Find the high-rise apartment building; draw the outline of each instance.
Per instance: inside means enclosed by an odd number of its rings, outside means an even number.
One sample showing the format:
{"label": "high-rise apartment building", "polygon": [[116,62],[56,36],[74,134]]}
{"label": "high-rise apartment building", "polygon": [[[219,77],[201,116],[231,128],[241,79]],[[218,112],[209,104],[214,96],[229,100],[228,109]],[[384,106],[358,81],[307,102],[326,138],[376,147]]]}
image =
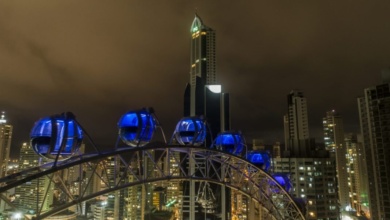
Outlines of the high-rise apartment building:
{"label": "high-rise apartment building", "polygon": [[13,126],[9,124],[7,124],[7,121],[5,117],[5,113],[3,111],[0,117],[0,178],[6,176],[6,174],[10,153],[10,149],[11,145],[12,135]]}
{"label": "high-rise apartment building", "polygon": [[371,218],[381,220],[390,219],[390,159],[389,161],[390,153],[390,81],[387,81],[382,84],[364,89],[364,97],[358,98],[358,103],[361,131],[363,138],[363,152],[367,165],[368,194],[370,211]]}
{"label": "high-rise apartment building", "polygon": [[340,212],[338,200],[338,190],[336,178],[336,159],[330,156],[329,152],[324,150],[316,150],[315,144],[314,140],[309,138],[309,132],[307,108],[307,101],[302,92],[292,91],[288,96],[288,114],[284,116],[286,150],[282,154],[280,158],[273,158],[274,172],[289,173],[292,186],[291,194],[297,198],[304,199],[306,206],[306,219],[329,219],[336,220],[340,219]]}
{"label": "high-rise apartment building", "polygon": [[[11,143],[12,137],[12,129],[13,129],[12,125],[8,124],[7,125],[7,120],[5,118],[5,114],[3,111],[0,117],[0,178],[6,176],[7,174],[7,169],[9,160]],[[3,212],[6,207],[5,203],[2,199],[0,202],[0,213]]]}
{"label": "high-rise apartment building", "polygon": [[278,173],[290,173],[290,180],[293,186],[291,193],[293,197],[303,199],[306,204],[306,219],[311,220],[324,219],[335,220],[340,219],[337,188],[336,173],[336,167],[335,160],[328,155],[328,152],[323,151],[321,152],[317,152],[317,157],[303,158],[274,158],[274,170]]}
{"label": "high-rise apartment building", "polygon": [[336,158],[337,177],[338,191],[339,195],[340,207],[342,211],[349,210],[351,206],[349,194],[348,177],[347,168],[346,153],[346,149],[344,141],[344,134],[343,121],[341,116],[333,110],[327,112],[325,117],[323,119],[324,138],[325,148],[327,150]]}
{"label": "high-rise apartment building", "polygon": [[348,181],[351,210],[356,211],[357,215],[362,216],[367,216],[369,212],[367,192],[368,190],[367,181],[365,181],[367,174],[366,164],[363,155],[363,148],[361,135],[358,135],[351,133],[345,135],[346,156],[347,160]]}
{"label": "high-rise apartment building", "polygon": [[290,152],[291,156],[298,155],[306,155],[309,153],[311,144],[309,137],[308,117],[307,108],[307,101],[302,92],[293,90],[287,97],[288,107],[288,114],[284,116],[284,121],[285,141],[286,149]]}
{"label": "high-rise apartment building", "polygon": [[[16,201],[18,209],[23,211],[29,216],[34,216],[39,208],[43,211],[49,210],[51,205],[53,204],[53,198],[54,184],[50,184],[50,179],[46,176],[29,181],[16,187],[15,191],[16,195]],[[41,158],[35,153],[30,144],[24,142],[20,150],[19,169],[24,170],[35,167],[39,166]],[[39,201],[39,203],[36,202]]]}

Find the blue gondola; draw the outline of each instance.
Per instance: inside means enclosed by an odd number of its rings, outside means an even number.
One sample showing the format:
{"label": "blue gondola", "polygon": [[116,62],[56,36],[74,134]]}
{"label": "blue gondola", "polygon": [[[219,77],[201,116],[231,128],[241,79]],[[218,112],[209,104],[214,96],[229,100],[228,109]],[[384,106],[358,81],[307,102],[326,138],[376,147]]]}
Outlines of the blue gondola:
{"label": "blue gondola", "polygon": [[268,172],[271,163],[270,160],[270,154],[266,151],[257,150],[253,150],[253,151],[248,152],[247,156],[247,160],[254,164],[265,171]]}
{"label": "blue gondola", "polygon": [[191,145],[198,146],[202,145],[205,141],[206,135],[206,124],[204,120],[200,117],[187,117],[182,119],[178,122],[178,123],[175,129],[174,136],[175,140],[181,145]]}
{"label": "blue gondola", "polygon": [[126,145],[134,147],[140,147],[145,145],[150,142],[153,136],[156,126],[156,121],[153,115],[146,109],[135,111],[130,111],[124,114],[120,119],[118,123],[119,133],[120,138]]}
{"label": "blue gondola", "polygon": [[240,132],[228,131],[224,132],[222,132],[218,134],[211,148],[214,148],[218,150],[239,156],[242,152],[245,146],[244,139],[241,134]]}
{"label": "blue gondola", "polygon": [[48,159],[53,159],[64,160],[69,158],[75,154],[79,149],[82,142],[83,136],[82,131],[80,127],[74,119],[74,115],[70,113],[64,113],[64,114],[43,118],[36,122],[30,134],[30,139],[33,150],[39,155]]}
{"label": "blue gondola", "polygon": [[[280,185],[288,192],[290,192],[292,185],[290,180],[288,174],[282,173],[276,173],[271,175],[273,176],[273,177],[279,184]],[[270,183],[271,185],[273,184],[271,183]]]}

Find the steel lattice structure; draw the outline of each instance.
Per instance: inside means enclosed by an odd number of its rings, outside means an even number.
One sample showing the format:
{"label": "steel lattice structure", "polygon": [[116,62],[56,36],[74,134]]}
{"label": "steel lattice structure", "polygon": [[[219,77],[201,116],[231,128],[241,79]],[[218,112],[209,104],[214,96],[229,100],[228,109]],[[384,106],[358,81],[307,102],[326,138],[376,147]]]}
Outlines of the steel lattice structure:
{"label": "steel lattice structure", "polygon": [[[0,189],[1,197],[11,207],[17,208],[6,195],[7,191],[20,185],[38,178],[47,177],[51,184],[56,184],[57,188],[62,190],[62,194],[66,195],[65,203],[54,206],[49,210],[42,211],[43,202],[39,202],[42,206],[38,208],[35,219],[42,219],[60,212],[72,206],[77,205],[101,195],[134,186],[149,183],[165,181],[205,181],[226,186],[247,196],[253,201],[261,205],[267,219],[304,219],[304,216],[290,195],[269,174],[243,158],[215,150],[202,147],[173,145],[157,142],[152,142],[143,147],[128,147],[114,149],[110,151],[78,155],[65,161],[54,163],[49,163],[8,176],[0,180],[1,185]],[[79,178],[79,191],[76,197],[69,192],[64,180],[59,173],[72,167],[91,170],[90,174]],[[106,187],[101,191],[89,193],[92,178],[98,178]],[[108,157],[115,165],[115,172],[110,176],[106,171]],[[145,165],[146,160],[152,167],[153,172],[147,172]]]}

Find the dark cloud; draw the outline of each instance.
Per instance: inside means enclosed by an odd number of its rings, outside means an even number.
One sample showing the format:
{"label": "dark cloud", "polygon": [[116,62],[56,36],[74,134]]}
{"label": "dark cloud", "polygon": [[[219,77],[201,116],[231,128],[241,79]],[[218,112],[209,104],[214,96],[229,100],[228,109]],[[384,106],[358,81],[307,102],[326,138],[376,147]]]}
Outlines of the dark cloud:
{"label": "dark cloud", "polygon": [[362,94],[364,88],[379,83],[381,69],[390,66],[390,42],[389,3],[384,1],[371,2],[363,1],[244,1],[141,1],[137,0],[113,2],[109,1],[59,1],[37,0],[32,2],[18,1],[0,2],[0,71],[2,84],[0,88],[0,107],[7,111],[9,121],[15,126],[13,147],[18,148],[23,140],[28,140],[28,132],[34,121],[41,117],[65,111],[72,111],[97,142],[106,145],[115,143],[116,123],[121,114],[131,109],[153,106],[169,137],[177,120],[181,117],[183,92],[189,77],[189,59],[190,41],[189,30],[196,8],[205,23],[217,31],[217,58],[218,79],[223,85],[225,91],[231,93],[232,124],[234,129],[242,130],[249,140],[254,137],[260,137],[270,142],[283,139],[282,117],[286,110],[286,95],[293,89],[301,89],[308,98],[310,129],[314,137],[321,138],[321,119],[328,110],[335,109],[344,114],[346,131],[358,131],[358,123],[356,97]]}

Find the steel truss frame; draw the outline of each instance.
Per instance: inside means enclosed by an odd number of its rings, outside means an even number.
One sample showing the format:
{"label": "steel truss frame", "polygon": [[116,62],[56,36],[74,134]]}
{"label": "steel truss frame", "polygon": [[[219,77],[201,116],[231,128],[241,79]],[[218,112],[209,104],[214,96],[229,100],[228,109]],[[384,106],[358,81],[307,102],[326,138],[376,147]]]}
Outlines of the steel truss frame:
{"label": "steel truss frame", "polygon": [[[160,142],[152,142],[143,147],[131,147],[119,148],[104,152],[78,155],[65,161],[60,161],[45,164],[41,166],[10,175],[0,180],[0,199],[4,200],[10,207],[17,209],[6,195],[7,191],[29,181],[42,177],[48,177],[51,183],[56,184],[63,194],[67,196],[66,203],[55,206],[48,210],[42,210],[43,202],[33,219],[42,219],[60,212],[70,207],[92,199],[98,196],[133,186],[149,183],[165,181],[205,181],[226,186],[247,196],[253,201],[261,205],[267,219],[306,219],[290,195],[283,189],[273,177],[258,167],[243,158],[208,148],[191,146],[170,145]],[[87,169],[91,171],[89,177],[80,172],[78,196],[72,195],[58,172],[77,166],[81,169]],[[104,190],[88,193],[93,178],[98,179],[106,186]],[[109,177],[107,170],[107,163],[108,159],[115,162],[115,173]],[[145,165],[146,160],[149,164],[149,169],[152,165],[152,172],[148,171]]]}

